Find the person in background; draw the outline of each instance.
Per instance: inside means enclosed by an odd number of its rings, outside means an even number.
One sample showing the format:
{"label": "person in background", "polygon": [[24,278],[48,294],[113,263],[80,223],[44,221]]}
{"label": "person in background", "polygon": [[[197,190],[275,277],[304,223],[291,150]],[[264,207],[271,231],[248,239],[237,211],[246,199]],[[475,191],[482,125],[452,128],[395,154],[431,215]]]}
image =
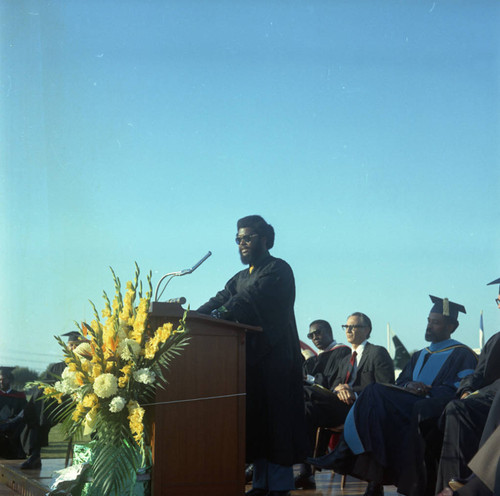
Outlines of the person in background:
{"label": "person in background", "polygon": [[[339,373],[339,368],[343,358],[351,353],[350,347],[335,341],[331,325],[325,320],[315,320],[310,324],[307,336],[319,351],[318,355],[313,356],[305,361],[303,366],[305,381],[304,391],[306,404],[309,401],[314,401],[315,392],[317,388],[314,385],[329,389],[331,388]],[[295,469],[299,471],[295,479],[295,488],[314,489],[316,486],[311,467],[309,464],[301,463]],[[326,445],[322,447],[326,450]]]}
{"label": "person in background", "polygon": [[[333,383],[330,391],[323,391],[319,388],[311,401],[306,401],[306,421],[310,446],[311,456],[315,440],[315,434],[318,427],[335,427],[343,425],[349,412],[364,389],[375,383],[394,384],[394,371],[393,362],[388,352],[384,347],[371,344],[368,340],[372,331],[372,324],[368,316],[360,312],[355,312],[348,317],[346,324],[342,326],[345,330],[347,342],[352,346],[352,352],[347,356],[343,358],[337,379]],[[322,466],[321,458],[306,460],[319,468],[328,468]]]}
{"label": "person in background", "polygon": [[[434,493],[438,493],[448,486],[449,481],[453,479],[460,481],[466,479],[471,473],[468,464],[479,448],[483,431],[493,403],[500,388],[500,331],[489,338],[482,351],[475,372],[461,381],[457,394],[459,399],[449,402],[441,419],[444,435],[440,454],[437,481]],[[500,287],[495,302],[500,310]],[[487,285],[500,284],[500,278],[489,283]]]}
{"label": "person in background", "polygon": [[7,367],[0,370],[0,457],[11,459],[20,459],[25,458],[25,453],[21,445],[20,436],[22,426],[12,421],[23,411],[27,403],[26,396],[24,392],[14,390],[11,386],[14,378],[12,373]]}
{"label": "person in background", "polygon": [[[41,449],[49,444],[48,437],[51,428],[58,423],[56,418],[58,405],[56,401],[52,400],[40,399],[44,392],[39,389],[35,389],[23,412],[22,419],[24,426],[21,434],[21,438],[24,450],[29,457],[21,464],[20,468],[24,470],[40,469],[42,465],[41,456]],[[41,375],[40,380],[48,384],[54,384],[61,376],[66,366],[66,362],[62,361],[50,364],[45,372]],[[67,349],[74,350],[81,344],[88,341],[78,332],[71,331],[62,335],[67,338]]]}
{"label": "person in background", "polygon": [[334,338],[331,326],[326,320],[315,320],[310,324],[307,336],[313,343],[315,347],[319,350],[318,354],[306,360],[303,365],[304,375],[308,384],[318,384],[329,389],[338,375],[341,360],[345,355],[350,355],[351,351],[347,345],[341,343],[337,343]]}

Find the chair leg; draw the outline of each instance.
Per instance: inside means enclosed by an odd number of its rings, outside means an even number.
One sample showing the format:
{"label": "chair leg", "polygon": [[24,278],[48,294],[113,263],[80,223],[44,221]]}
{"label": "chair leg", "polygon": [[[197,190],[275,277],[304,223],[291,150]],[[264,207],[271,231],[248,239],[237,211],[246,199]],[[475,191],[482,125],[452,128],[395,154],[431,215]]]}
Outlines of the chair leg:
{"label": "chair leg", "polygon": [[345,488],[346,480],[346,475],[342,475],[341,479],[341,483],[340,486],[342,490]]}
{"label": "chair leg", "polygon": [[[315,458],[319,456],[318,451],[319,442],[322,430],[319,426],[316,431],[316,436],[314,449],[313,453],[313,457]],[[316,471],[317,470],[315,466],[312,465],[311,467],[312,471],[312,475],[314,476]]]}

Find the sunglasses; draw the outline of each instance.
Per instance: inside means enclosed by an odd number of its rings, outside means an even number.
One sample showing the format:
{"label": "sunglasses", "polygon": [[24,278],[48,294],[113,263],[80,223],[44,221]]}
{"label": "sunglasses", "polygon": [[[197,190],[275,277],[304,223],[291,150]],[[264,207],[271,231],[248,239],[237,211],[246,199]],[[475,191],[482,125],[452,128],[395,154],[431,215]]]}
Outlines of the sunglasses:
{"label": "sunglasses", "polygon": [[239,245],[243,242],[246,244],[248,244],[251,242],[252,238],[258,236],[258,234],[250,234],[252,235],[237,236],[235,239],[236,244]]}

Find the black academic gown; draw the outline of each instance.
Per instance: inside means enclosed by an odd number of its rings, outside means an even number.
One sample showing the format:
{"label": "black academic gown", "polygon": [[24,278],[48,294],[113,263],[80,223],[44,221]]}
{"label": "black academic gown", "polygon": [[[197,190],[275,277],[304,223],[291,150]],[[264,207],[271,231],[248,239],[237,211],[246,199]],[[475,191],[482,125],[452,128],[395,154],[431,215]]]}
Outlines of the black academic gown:
{"label": "black academic gown", "polygon": [[[25,408],[24,415],[24,427],[21,434],[21,440],[24,450],[28,455],[35,454],[39,454],[42,447],[48,446],[49,429],[57,423],[56,417],[59,410],[61,408],[55,399],[43,399],[43,390],[36,388]],[[46,371],[41,375],[40,380],[48,384],[53,384],[59,379],[66,366],[66,362],[57,362],[49,365]]]}
{"label": "black academic gown", "polygon": [[315,356],[311,357],[305,361],[303,367],[304,371],[304,375],[309,375],[314,377],[314,383],[330,389],[338,376],[342,359],[346,356],[351,354],[351,349],[349,346],[341,344],[330,350],[322,352]]}
{"label": "black academic gown", "polygon": [[251,274],[248,268],[243,270],[230,279],[223,290],[197,310],[201,313],[208,314],[222,306],[228,310],[233,320],[243,323],[263,327],[263,332],[248,333],[246,340],[246,385],[247,391],[246,406],[247,433],[246,440],[248,462],[263,458],[277,464],[288,466],[303,460],[307,449],[304,425],[302,358],[294,314],[295,284],[292,270],[286,262],[268,255],[255,264]]}
{"label": "black academic gown", "polygon": [[8,392],[0,391],[0,425],[2,426],[0,429],[0,457],[9,458],[24,458],[25,454],[22,448],[20,438],[20,433],[22,425],[17,424],[11,425],[5,422],[16,417],[23,409],[27,402],[25,393],[19,391],[11,390]]}
{"label": "black academic gown", "polygon": [[467,464],[478,450],[482,432],[492,404],[500,387],[500,333],[495,333],[487,342],[482,350],[475,372],[461,381],[456,396],[460,398],[464,392],[474,393],[463,400],[457,399],[448,403],[441,419],[441,426],[443,433],[442,449],[438,453],[439,466],[435,491],[440,492],[452,477],[464,478],[471,474]]}

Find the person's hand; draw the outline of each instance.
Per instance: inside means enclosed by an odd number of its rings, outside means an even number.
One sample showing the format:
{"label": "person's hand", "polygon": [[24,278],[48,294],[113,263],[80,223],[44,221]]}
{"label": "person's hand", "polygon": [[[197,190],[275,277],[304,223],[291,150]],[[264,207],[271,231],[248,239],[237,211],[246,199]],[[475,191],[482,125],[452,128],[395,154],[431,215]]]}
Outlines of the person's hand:
{"label": "person's hand", "polygon": [[425,396],[430,392],[431,388],[432,387],[421,382],[410,382],[406,384],[405,388],[409,390],[411,392],[420,396]]}
{"label": "person's hand", "polygon": [[339,391],[343,390],[350,389],[349,385],[347,384],[340,384],[335,387],[334,391]]}
{"label": "person's hand", "polygon": [[337,396],[340,400],[348,405],[352,405],[354,402],[356,398],[354,393],[351,388],[348,384],[339,384],[335,389]]}

